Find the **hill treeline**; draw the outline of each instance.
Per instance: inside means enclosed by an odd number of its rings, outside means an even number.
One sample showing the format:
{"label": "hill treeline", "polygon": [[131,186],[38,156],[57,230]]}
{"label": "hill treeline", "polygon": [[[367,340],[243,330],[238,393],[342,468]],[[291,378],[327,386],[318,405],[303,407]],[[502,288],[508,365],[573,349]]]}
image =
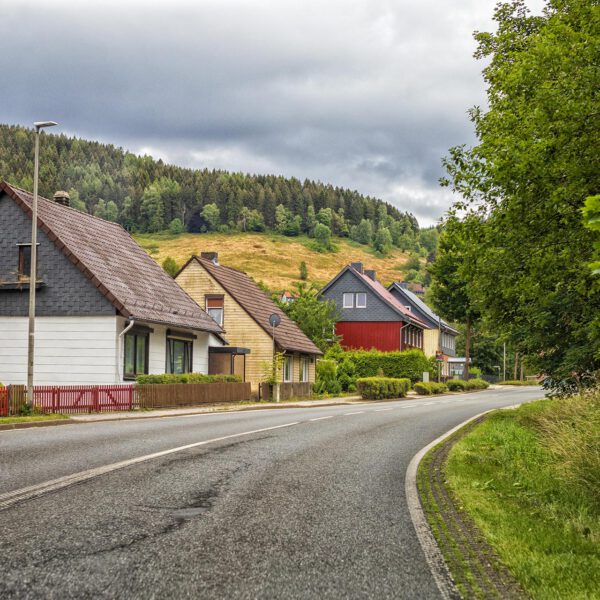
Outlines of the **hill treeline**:
{"label": "hill treeline", "polygon": [[[326,249],[331,235],[349,236],[364,244],[372,244],[383,253],[393,245],[409,250],[417,249],[419,228],[415,217],[379,200],[354,191],[312,181],[271,175],[250,175],[219,170],[191,169],[166,164],[149,156],[137,156],[114,146],[61,135],[44,134],[40,163],[40,194],[50,198],[56,190],[65,189],[71,194],[71,206],[120,223],[133,232],[155,232],[170,229],[173,233],[215,231],[252,231],[275,230],[285,235],[309,234]],[[34,134],[32,130],[20,126],[0,125],[0,178],[28,190],[32,190]]]}

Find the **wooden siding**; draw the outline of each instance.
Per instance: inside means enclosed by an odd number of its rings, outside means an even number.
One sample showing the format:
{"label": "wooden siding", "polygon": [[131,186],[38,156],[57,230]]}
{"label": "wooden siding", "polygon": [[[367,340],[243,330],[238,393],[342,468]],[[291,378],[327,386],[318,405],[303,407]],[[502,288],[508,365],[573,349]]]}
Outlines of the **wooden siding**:
{"label": "wooden siding", "polygon": [[[224,296],[224,336],[232,346],[249,348],[251,352],[246,357],[246,381],[251,382],[253,393],[258,394],[258,385],[264,378],[264,363],[269,363],[273,360],[272,345],[272,339],[219,283],[215,281],[203,267],[196,261],[191,261],[188,265],[177,277],[177,282],[203,309],[205,305],[205,297],[212,294]],[[294,381],[299,381],[300,367],[299,354],[294,354]],[[315,372],[315,361],[309,364],[309,380],[314,382]]]}
{"label": "wooden siding", "polygon": [[395,322],[338,322],[336,325],[336,334],[342,336],[341,344],[344,349],[370,349],[374,348],[381,351],[395,351],[400,350],[402,322],[397,321]]}
{"label": "wooden siding", "polygon": [[428,329],[424,330],[424,352],[427,357],[431,357],[435,356],[437,351],[439,348],[439,331],[436,327],[436,329]]}

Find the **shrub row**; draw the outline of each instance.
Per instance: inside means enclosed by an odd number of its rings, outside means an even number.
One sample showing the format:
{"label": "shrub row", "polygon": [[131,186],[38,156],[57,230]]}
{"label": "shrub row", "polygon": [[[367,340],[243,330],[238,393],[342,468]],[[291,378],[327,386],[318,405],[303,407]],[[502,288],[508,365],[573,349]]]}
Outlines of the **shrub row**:
{"label": "shrub row", "polygon": [[[412,350],[393,352],[383,352],[372,350],[343,351],[339,349],[329,353],[327,357],[339,361],[341,367],[344,363],[352,368],[348,378],[362,378],[380,376],[391,378],[409,378],[413,383],[420,380],[425,372],[438,372],[434,359],[427,358],[421,350]],[[341,368],[340,371],[345,374],[347,368]]]}
{"label": "shrub row", "polygon": [[500,381],[499,384],[502,385],[525,386],[534,386],[541,385],[539,381],[535,380],[508,380],[506,381]]}
{"label": "shrub row", "polygon": [[136,383],[141,384],[181,384],[204,383],[237,383],[243,381],[239,375],[207,375],[199,373],[187,373],[185,374],[167,374],[145,375],[139,375],[136,379]]}
{"label": "shrub row", "polygon": [[364,399],[380,399],[405,397],[411,386],[411,381],[407,378],[368,377],[357,379],[356,383],[358,391]]}
{"label": "shrub row", "polygon": [[467,381],[458,379],[449,380],[446,385],[450,391],[465,391],[485,389],[489,387],[489,383],[482,379],[476,378]]}
{"label": "shrub row", "polygon": [[420,395],[425,395],[440,394],[448,391],[448,387],[444,383],[430,382],[419,382],[414,384],[414,390]]}

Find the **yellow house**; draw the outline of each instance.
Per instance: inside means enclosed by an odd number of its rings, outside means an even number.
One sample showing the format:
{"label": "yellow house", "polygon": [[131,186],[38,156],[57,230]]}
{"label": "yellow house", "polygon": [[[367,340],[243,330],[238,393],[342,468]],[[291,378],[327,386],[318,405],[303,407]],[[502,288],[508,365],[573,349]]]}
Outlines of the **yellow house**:
{"label": "yellow house", "polygon": [[[246,273],[219,264],[217,252],[203,252],[200,257],[194,256],[184,265],[176,277],[177,282],[226,332],[227,339],[233,348],[233,352],[229,352],[224,348],[213,351],[209,357],[209,373],[236,372],[252,385],[253,393],[257,394],[259,384],[264,381],[275,351],[284,355],[280,376],[282,383],[314,383],[316,359],[323,353],[299,328],[257,285]],[[271,315],[277,315],[278,325],[274,328],[270,323]],[[250,353],[244,353],[244,349],[248,349]]]}

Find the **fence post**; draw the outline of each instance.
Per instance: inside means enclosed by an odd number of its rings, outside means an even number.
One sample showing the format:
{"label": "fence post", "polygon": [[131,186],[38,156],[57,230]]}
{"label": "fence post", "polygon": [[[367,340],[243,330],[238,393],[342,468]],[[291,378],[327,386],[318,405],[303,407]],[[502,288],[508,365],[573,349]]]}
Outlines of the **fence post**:
{"label": "fence post", "polygon": [[129,410],[133,410],[133,385],[130,385],[129,388],[128,392],[129,404]]}
{"label": "fence post", "polygon": [[57,389],[58,388],[54,387],[52,389],[52,413],[55,413],[56,411],[56,403]]}
{"label": "fence post", "polygon": [[92,390],[93,404],[93,411],[95,412],[99,412],[99,387],[97,386],[93,386]]}

